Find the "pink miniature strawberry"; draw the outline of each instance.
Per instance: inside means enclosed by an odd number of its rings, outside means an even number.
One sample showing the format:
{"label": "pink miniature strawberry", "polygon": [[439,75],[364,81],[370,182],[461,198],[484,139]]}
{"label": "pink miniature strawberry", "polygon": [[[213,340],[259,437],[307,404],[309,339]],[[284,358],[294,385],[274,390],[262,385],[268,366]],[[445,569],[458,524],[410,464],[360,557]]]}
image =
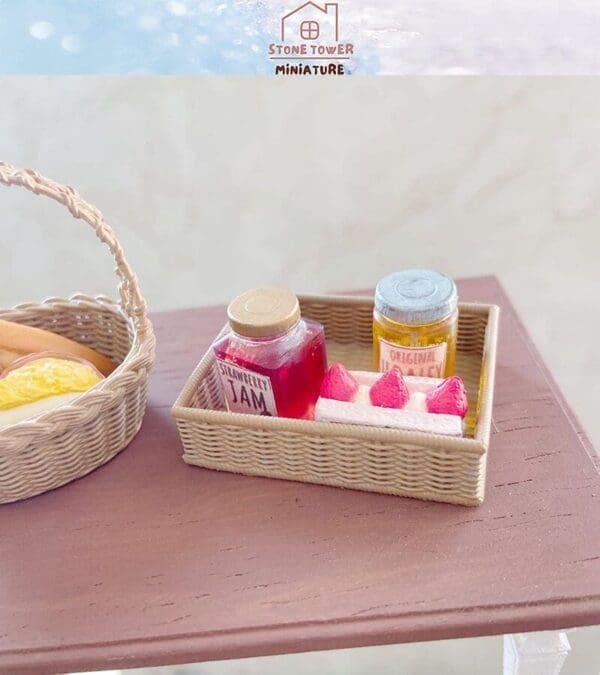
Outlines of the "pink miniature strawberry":
{"label": "pink miniature strawberry", "polygon": [[399,409],[404,407],[410,398],[409,392],[400,370],[396,366],[383,374],[370,389],[369,396],[373,406]]}
{"label": "pink miniature strawberry", "polygon": [[334,363],[328,370],[321,384],[320,391],[320,396],[324,398],[350,402],[354,399],[359,388],[359,383],[349,371],[340,363]]}
{"label": "pink miniature strawberry", "polygon": [[461,378],[458,376],[450,376],[426,394],[426,403],[427,411],[431,413],[455,415],[465,418],[468,408],[467,393]]}

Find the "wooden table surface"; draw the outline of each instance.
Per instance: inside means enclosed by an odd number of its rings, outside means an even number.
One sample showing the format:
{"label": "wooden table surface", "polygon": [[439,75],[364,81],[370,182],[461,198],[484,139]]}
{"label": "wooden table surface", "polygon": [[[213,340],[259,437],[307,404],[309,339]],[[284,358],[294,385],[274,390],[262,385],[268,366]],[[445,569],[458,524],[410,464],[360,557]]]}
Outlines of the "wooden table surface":
{"label": "wooden table surface", "polygon": [[594,452],[496,280],[488,277],[459,282],[461,298],[498,303],[502,308],[493,434],[488,464],[487,497],[483,506],[471,508],[209,471],[185,465],[170,407],[192,367],[224,320],[224,308],[166,312],[153,316],[159,347],[144,427],[135,441],[112,462],[79,481],[28,501],[0,507],[0,671],[12,674],[156,665],[279,653],[600,624],[600,480]]}

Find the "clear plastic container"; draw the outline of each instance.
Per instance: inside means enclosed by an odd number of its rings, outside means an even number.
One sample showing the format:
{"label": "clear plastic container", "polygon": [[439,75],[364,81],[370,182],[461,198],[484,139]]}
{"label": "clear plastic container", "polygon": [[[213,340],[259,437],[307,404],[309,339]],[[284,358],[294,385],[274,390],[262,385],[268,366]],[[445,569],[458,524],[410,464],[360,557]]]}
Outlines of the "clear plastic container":
{"label": "clear plastic container", "polygon": [[287,290],[264,288],[251,290],[234,299],[228,309],[230,331],[214,342],[213,346],[228,410],[240,413],[307,419],[314,419],[314,409],[327,365],[324,329],[319,323],[301,318],[298,298]]}

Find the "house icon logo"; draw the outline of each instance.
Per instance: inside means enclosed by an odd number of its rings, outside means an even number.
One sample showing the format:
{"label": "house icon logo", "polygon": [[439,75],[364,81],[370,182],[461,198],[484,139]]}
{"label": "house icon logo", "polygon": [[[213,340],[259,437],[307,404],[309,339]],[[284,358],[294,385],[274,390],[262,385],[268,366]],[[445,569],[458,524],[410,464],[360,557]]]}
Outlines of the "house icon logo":
{"label": "house icon logo", "polygon": [[275,75],[343,75],[347,72],[348,62],[355,57],[353,42],[339,42],[339,3],[326,3],[322,5],[309,0],[284,15],[280,20],[280,42],[270,42],[267,47],[268,58],[275,64]]}
{"label": "house icon logo", "polygon": [[338,13],[338,3],[327,3],[322,7],[314,2],[308,1],[282,17],[281,22],[281,42],[293,40],[311,42],[319,40],[333,42],[337,42],[339,36]]}

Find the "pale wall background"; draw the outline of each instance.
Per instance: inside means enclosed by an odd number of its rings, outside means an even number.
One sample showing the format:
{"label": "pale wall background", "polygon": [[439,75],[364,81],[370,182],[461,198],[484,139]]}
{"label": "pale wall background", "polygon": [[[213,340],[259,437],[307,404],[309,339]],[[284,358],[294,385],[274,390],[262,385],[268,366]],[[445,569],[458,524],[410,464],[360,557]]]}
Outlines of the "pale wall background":
{"label": "pale wall background", "polygon": [[[410,265],[430,266],[457,276],[495,273],[504,284],[552,370],[598,446],[600,442],[600,419],[595,413],[600,396],[600,265],[600,80],[590,78],[343,78],[337,79],[93,77],[49,78],[0,78],[0,157],[72,184],[103,210],[119,234],[151,307],[155,310],[226,301],[238,292],[258,284],[279,284],[314,292],[372,286],[386,272]],[[0,306],[79,290],[107,292],[114,288],[110,262],[91,234],[43,199],[3,189],[0,193],[0,222],[5,264],[0,280]]]}
{"label": "pale wall background", "polygon": [[[102,210],[117,230],[152,310],[224,302],[240,291],[258,284],[282,284],[301,292],[371,287],[384,273],[410,265],[432,266],[456,276],[496,273],[513,299],[547,362],[599,446],[600,420],[596,414],[600,392],[599,211],[600,203],[600,81],[596,79],[520,78],[398,78],[303,80],[224,78],[84,78],[0,78],[0,157],[74,185]],[[20,191],[0,188],[0,229],[4,265],[0,277],[0,306],[78,291],[113,292],[111,263],[92,235],[53,204]],[[500,673],[501,638],[488,638],[473,645],[472,641],[393,648],[381,651],[286,658],[292,673],[326,668],[334,672],[370,672],[375,662],[382,672],[395,672],[403,662],[411,673],[460,672],[475,659],[478,673]],[[597,673],[597,631],[574,634],[575,651],[565,672]],[[201,673],[279,671],[282,661],[252,661],[202,667]]]}

